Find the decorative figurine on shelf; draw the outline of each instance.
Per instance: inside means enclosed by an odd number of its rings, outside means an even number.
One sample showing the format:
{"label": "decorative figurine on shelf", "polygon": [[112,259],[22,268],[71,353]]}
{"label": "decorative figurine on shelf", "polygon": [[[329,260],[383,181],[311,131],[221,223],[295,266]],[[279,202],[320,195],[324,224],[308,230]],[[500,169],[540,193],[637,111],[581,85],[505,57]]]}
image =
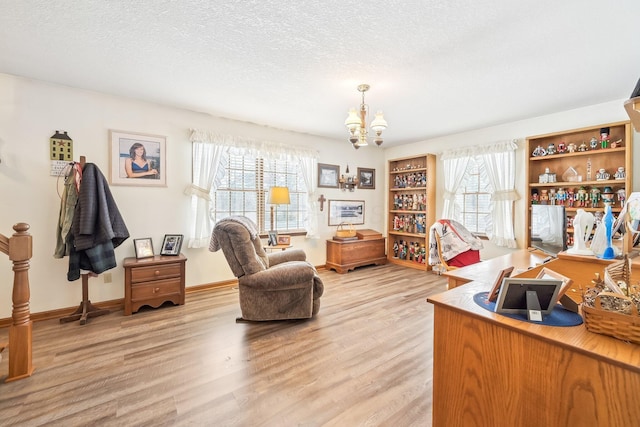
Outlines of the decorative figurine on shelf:
{"label": "decorative figurine on shelf", "polygon": [[567,194],[565,190],[562,187],[558,189],[556,195],[557,204],[563,206],[564,206],[567,199]]}
{"label": "decorative figurine on shelf", "polygon": [[596,180],[599,181],[608,180],[610,177],[610,175],[604,168],[600,168],[596,174]]}
{"label": "decorative figurine on shelf", "polygon": [[626,192],[624,188],[622,188],[617,191],[618,202],[619,201],[621,209],[622,207],[623,209],[625,204],[626,198]]}
{"label": "decorative figurine on shelf", "polygon": [[614,174],[614,179],[619,180],[624,180],[626,177],[625,168],[622,166],[619,166]]}
{"label": "decorative figurine on shelf", "polygon": [[556,154],[556,148],[554,144],[552,143],[551,142],[548,146],[547,150],[547,154],[551,155]]}
{"label": "decorative figurine on shelf", "polygon": [[594,215],[582,209],[578,209],[573,221],[574,231],[573,237],[574,239],[574,246],[566,251],[569,253],[584,255],[593,255],[593,253],[590,249],[586,247],[586,243],[591,236],[595,219]]}
{"label": "decorative figurine on shelf", "polygon": [[531,203],[535,205],[539,204],[539,194],[536,190],[536,192],[533,192],[531,198]]}
{"label": "decorative figurine on shelf", "polygon": [[541,189],[541,191],[539,201],[541,205],[547,205],[549,202],[548,190],[546,189]]}
{"label": "decorative figurine on shelf", "polygon": [[394,241],[393,249],[394,257],[394,258],[398,258],[399,248],[398,241]]}
{"label": "decorative figurine on shelf", "polygon": [[556,203],[556,190],[555,188],[551,188],[550,190],[549,188],[549,202],[551,205],[555,205]]}
{"label": "decorative figurine on shelf", "polygon": [[578,152],[584,152],[588,151],[588,148],[586,143],[584,142],[582,142],[578,148]]}
{"label": "decorative figurine on shelf", "polygon": [[597,188],[595,187],[591,189],[590,194],[590,199],[591,207],[594,208],[598,207],[599,202],[601,198],[601,191]]}
{"label": "decorative figurine on shelf", "polygon": [[577,147],[575,143],[571,142],[572,143],[569,143],[567,147],[567,151],[570,153],[573,153],[577,151]]}
{"label": "decorative figurine on shelf", "polygon": [[611,148],[615,148],[622,147],[622,139],[618,139],[618,140],[611,142]]}
{"label": "decorative figurine on shelf", "polygon": [[568,188],[566,199],[567,206],[572,207],[574,207],[575,199],[575,194],[574,189],[570,188],[569,190]]}
{"label": "decorative figurine on shelf", "polygon": [[608,127],[600,129],[600,136],[601,134],[600,140],[601,148],[605,149],[610,147],[610,139],[609,135],[610,129],[611,128]]}
{"label": "decorative figurine on shelf", "polygon": [[578,191],[576,195],[576,200],[578,207],[584,207],[587,205],[588,199],[588,194],[586,188],[583,186],[581,186]]}
{"label": "decorative figurine on shelf", "polygon": [[612,206],[614,202],[614,199],[615,195],[611,187],[609,186],[605,186],[602,192],[601,197],[602,200],[604,205],[607,206],[607,205]]}
{"label": "decorative figurine on shelf", "polygon": [[533,157],[537,157],[544,156],[547,154],[546,150],[539,145],[534,149],[534,150],[532,154]]}
{"label": "decorative figurine on shelf", "polygon": [[591,150],[596,150],[598,147],[598,140],[594,137],[592,137],[589,145]]}
{"label": "decorative figurine on shelf", "polygon": [[567,149],[567,148],[564,142],[560,142],[558,145],[557,152],[561,154],[565,153]]}

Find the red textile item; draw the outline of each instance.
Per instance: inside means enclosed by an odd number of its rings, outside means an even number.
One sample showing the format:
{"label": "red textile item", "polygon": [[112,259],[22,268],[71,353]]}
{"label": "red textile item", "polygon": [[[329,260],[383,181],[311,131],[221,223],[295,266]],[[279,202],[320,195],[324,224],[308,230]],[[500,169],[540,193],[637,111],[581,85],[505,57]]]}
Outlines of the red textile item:
{"label": "red textile item", "polygon": [[464,252],[457,255],[451,259],[447,261],[448,266],[462,267],[480,262],[480,256],[478,250],[469,250]]}

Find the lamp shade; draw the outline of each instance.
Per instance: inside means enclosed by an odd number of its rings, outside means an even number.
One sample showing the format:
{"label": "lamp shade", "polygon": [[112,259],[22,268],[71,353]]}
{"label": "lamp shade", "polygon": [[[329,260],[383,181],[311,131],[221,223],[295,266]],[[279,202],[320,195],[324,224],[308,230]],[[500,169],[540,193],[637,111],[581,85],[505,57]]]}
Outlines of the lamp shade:
{"label": "lamp shade", "polygon": [[268,200],[268,204],[290,204],[290,198],[289,191],[288,187],[280,187],[274,186],[269,189]]}

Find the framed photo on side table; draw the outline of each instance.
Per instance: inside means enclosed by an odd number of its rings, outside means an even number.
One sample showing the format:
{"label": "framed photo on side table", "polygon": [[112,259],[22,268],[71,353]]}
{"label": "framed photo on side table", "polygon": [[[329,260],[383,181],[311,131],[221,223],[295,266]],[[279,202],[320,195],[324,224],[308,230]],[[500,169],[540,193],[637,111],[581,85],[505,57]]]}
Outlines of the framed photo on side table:
{"label": "framed photo on side table", "polygon": [[153,257],[154,255],[152,240],[151,238],[141,238],[139,239],[134,239],[134,245],[136,258],[141,259],[139,258],[144,258]]}
{"label": "framed photo on side table", "polygon": [[180,254],[181,247],[183,238],[183,234],[168,234],[164,236],[162,247],[161,250],[161,255],[175,256]]}
{"label": "framed photo on side table", "polygon": [[277,244],[280,245],[290,245],[290,236],[288,235],[278,235],[277,238]]}

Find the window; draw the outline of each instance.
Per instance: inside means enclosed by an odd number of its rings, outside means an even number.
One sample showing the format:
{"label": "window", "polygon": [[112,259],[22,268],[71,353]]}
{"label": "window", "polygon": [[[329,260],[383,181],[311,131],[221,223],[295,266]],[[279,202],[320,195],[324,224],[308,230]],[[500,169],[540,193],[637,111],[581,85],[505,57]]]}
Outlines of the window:
{"label": "window", "polygon": [[487,174],[482,167],[480,167],[481,162],[476,157],[471,157],[462,181],[456,193],[455,201],[458,215],[455,219],[464,225],[471,232],[478,235],[485,235],[491,220],[490,218],[491,196],[492,191]]}
{"label": "window", "polygon": [[269,188],[273,186],[283,186],[289,188],[290,198],[290,204],[274,206],[274,227],[279,232],[289,232],[304,231],[304,219],[307,209],[307,191],[299,165],[291,160],[271,159],[238,153],[229,153],[225,160],[224,169],[224,178],[212,195],[211,217],[214,223],[221,219],[231,215],[242,215],[254,220],[262,232],[271,229],[270,219],[271,205],[266,203]]}

